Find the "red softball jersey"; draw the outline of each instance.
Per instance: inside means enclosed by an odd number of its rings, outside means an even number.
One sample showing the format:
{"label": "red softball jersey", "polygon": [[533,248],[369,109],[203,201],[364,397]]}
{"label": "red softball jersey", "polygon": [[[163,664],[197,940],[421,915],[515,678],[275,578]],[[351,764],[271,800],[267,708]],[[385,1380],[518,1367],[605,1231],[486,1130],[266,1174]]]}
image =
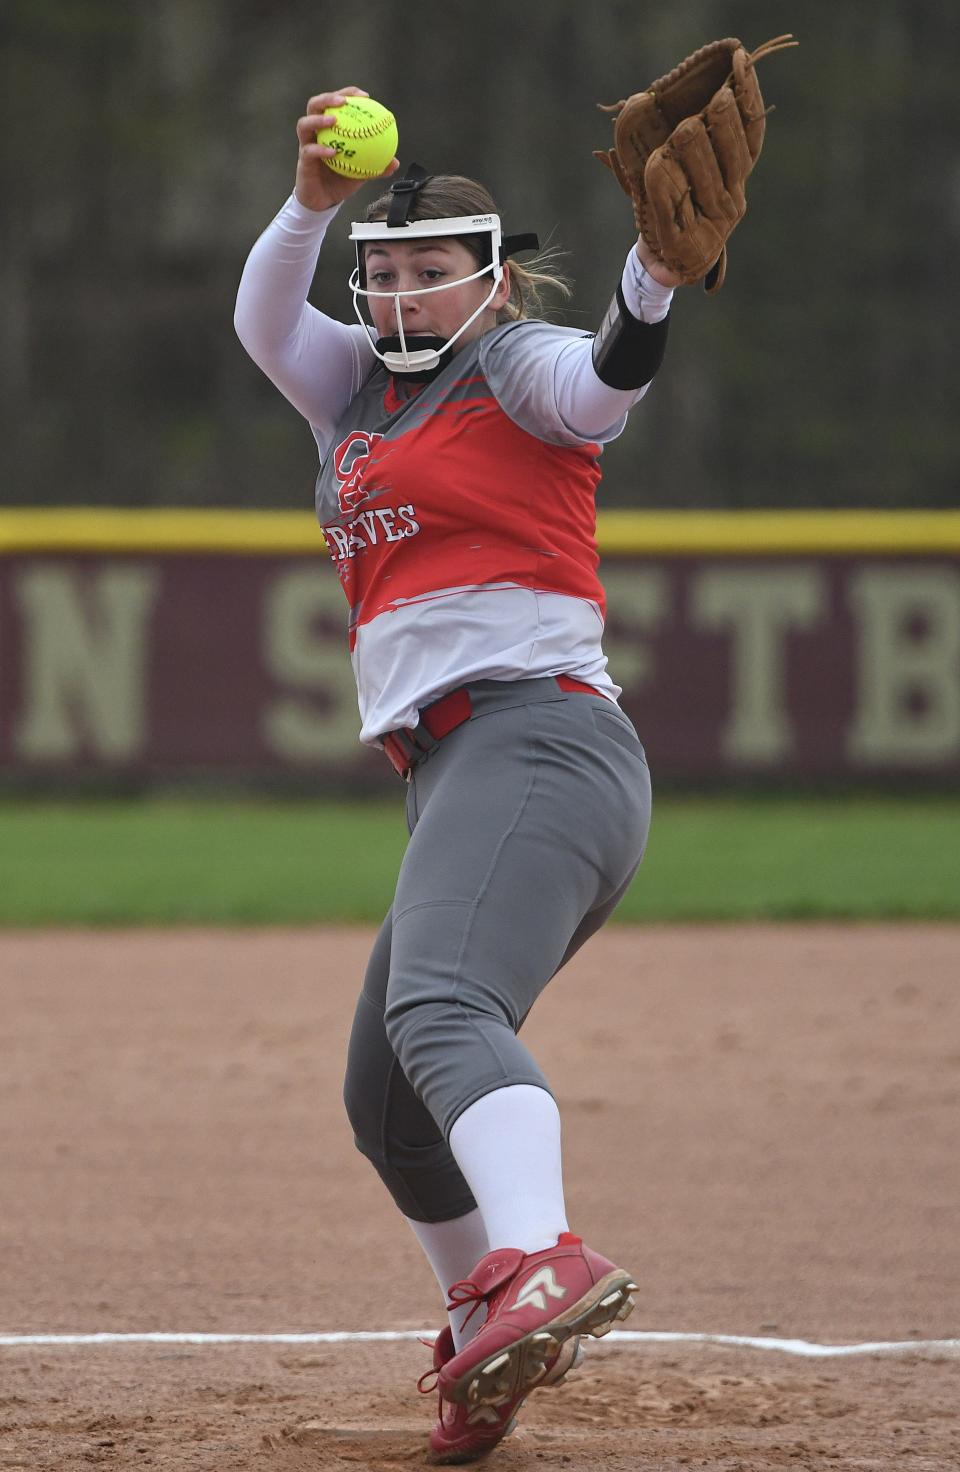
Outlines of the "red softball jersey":
{"label": "red softball jersey", "polygon": [[[348,601],[350,646],[362,720],[361,740],[372,745],[387,731],[417,724],[421,708],[472,679],[512,680],[568,673],[615,701],[620,691],[609,676],[601,644],[605,606],[595,534],[600,442],[582,440],[543,408],[542,361],[556,361],[559,334],[572,342],[587,334],[536,320],[498,327],[466,346],[434,380],[421,386],[401,385],[378,364],[339,422],[316,483],[316,510]],[[602,435],[604,442],[623,429],[621,422]]]}

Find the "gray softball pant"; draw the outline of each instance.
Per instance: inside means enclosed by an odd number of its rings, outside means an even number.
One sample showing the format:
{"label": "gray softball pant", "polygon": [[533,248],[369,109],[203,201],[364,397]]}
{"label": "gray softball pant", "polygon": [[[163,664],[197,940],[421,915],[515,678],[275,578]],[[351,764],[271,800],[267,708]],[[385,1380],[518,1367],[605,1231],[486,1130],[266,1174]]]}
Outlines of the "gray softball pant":
{"label": "gray softball pant", "polygon": [[517,1034],[532,1005],[553,975],[611,915],[641,862],[650,820],[650,782],[642,746],[628,717],[605,697],[561,692],[553,677],[512,682],[481,681],[470,686],[473,716],[445,737],[413,773],[406,797],[410,839],[399,873],[395,897],[373,946],[349,1043],[344,1099],[358,1149],[372,1161],[404,1215],[422,1222],[450,1221],[477,1206],[446,1142],[462,1111],[488,1092],[516,1083],[550,1087]]}

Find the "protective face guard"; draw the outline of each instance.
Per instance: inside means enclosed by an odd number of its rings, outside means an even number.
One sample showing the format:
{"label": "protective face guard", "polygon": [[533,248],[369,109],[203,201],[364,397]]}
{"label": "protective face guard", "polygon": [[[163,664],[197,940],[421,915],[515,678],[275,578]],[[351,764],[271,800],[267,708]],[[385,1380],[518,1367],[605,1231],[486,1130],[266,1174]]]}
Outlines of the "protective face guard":
{"label": "protective face guard", "polygon": [[[357,263],[349,282],[357,318],[370,336],[374,353],[391,373],[428,373],[441,365],[441,358],[490,303],[503,276],[501,253],[501,224],[498,215],[473,216],[422,220],[392,226],[387,222],[353,223],[349,239],[356,243]],[[366,244],[374,241],[407,243],[427,238],[468,236],[478,234],[489,236],[489,262],[467,277],[430,287],[401,292],[372,291],[367,286],[363,251]],[[400,298],[408,296],[418,296],[446,290],[489,274],[492,278],[490,290],[484,300],[449,339],[428,338],[428,345],[413,349],[407,346],[400,309]],[[375,339],[373,329],[364,321],[359,298],[372,296],[393,297],[398,337]]]}

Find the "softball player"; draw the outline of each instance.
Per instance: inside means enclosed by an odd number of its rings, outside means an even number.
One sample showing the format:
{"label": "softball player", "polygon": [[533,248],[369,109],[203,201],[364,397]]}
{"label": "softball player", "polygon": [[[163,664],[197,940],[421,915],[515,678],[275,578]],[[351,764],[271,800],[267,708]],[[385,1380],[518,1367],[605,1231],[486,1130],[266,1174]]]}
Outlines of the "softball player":
{"label": "softball player", "polygon": [[306,301],[324,234],[342,202],[359,187],[325,167],[333,151],[314,142],[329,108],[358,88],[313,96],[298,124],[299,160],[294,193],[250,253],[239,291],[235,325],[246,350],[311,425],[321,456],[316,508],[349,605],[349,637],[365,742],[379,748],[407,781],[408,849],[366,972],[349,1047],[345,1099],[358,1147],[376,1168],[425,1251],[447,1300],[449,1318],[420,1389],[439,1385],[441,1415],[429,1441],[437,1461],[467,1461],[487,1453],[507,1432],[530,1390],[558,1383],[578,1360],[581,1334],[601,1335],[631,1310],[634,1282],[569,1231],[562,1187],[559,1114],[545,1077],[516,1034],[542,988],[617,906],[641,861],[649,825],[650,783],[641,743],[623,710],[601,646],[604,604],[594,534],[598,457],[645,391],[663,356],[673,277],[639,245],[631,248],[607,316],[596,335],[556,326],[529,316],[543,273],[514,259],[536,239],[502,236],[494,201],[473,181],[411,169],[372,204],[350,235],[357,252],[351,284],[360,322],[348,325],[321,314]]}

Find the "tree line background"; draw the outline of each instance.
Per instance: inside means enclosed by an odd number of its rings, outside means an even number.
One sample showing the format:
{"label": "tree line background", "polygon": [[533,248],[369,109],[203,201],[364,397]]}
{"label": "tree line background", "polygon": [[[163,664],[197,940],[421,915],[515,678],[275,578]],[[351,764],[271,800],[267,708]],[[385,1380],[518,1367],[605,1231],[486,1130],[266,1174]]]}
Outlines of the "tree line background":
{"label": "tree line background", "polygon": [[[508,230],[532,230],[565,248],[576,295],[558,319],[593,330],[607,305],[632,236],[629,202],[590,153],[609,144],[610,120],[595,107],[640,89],[706,40],[734,34],[751,46],[790,30],[802,44],[761,65],[764,99],[777,105],[748,195],[750,212],[731,242],[728,284],[712,299],[693,287],[677,294],[666,366],[622,438],[605,453],[604,505],[651,507],[938,507],[957,504],[960,425],[955,407],[960,167],[955,8],[930,0],[797,0],[691,0],[683,6],[490,0],[478,6],[368,0],[353,7],[313,0],[7,0],[0,9],[0,290],[0,500],[5,504],[310,506],[317,464],[308,427],[246,357],[232,330],[233,297],[248,249],[292,189],[296,120],[311,92],[355,82],[397,112],[401,163],[476,176],[493,188]],[[350,321],[348,205],[331,231],[310,297],[330,314]]]}

